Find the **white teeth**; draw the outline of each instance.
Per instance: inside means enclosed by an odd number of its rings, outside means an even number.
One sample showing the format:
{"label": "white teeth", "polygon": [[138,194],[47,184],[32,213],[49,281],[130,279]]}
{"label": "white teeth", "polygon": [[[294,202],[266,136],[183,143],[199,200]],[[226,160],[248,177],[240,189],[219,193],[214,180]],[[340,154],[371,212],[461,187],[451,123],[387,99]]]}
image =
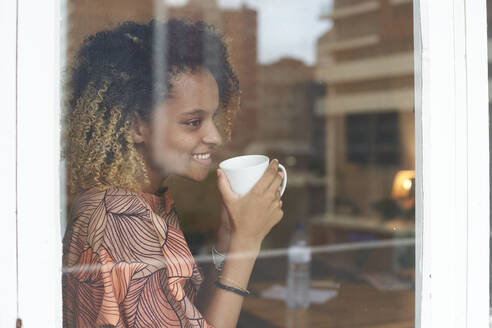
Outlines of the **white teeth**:
{"label": "white teeth", "polygon": [[205,153],[207,154],[194,154],[193,156],[194,158],[202,160],[207,159],[210,157],[210,153]]}

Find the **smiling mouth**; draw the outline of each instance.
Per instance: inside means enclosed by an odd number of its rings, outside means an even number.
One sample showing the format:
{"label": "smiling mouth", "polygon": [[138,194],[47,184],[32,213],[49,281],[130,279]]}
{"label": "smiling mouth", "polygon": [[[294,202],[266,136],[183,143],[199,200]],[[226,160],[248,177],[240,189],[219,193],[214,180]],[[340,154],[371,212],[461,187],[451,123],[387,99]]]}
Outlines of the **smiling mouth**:
{"label": "smiling mouth", "polygon": [[206,160],[210,158],[211,156],[211,154],[209,153],[204,153],[200,154],[192,154],[192,156],[194,159],[201,160]]}
{"label": "smiling mouth", "polygon": [[210,165],[212,161],[211,157],[211,153],[203,153],[199,154],[192,154],[192,158],[198,162],[199,163],[205,165]]}

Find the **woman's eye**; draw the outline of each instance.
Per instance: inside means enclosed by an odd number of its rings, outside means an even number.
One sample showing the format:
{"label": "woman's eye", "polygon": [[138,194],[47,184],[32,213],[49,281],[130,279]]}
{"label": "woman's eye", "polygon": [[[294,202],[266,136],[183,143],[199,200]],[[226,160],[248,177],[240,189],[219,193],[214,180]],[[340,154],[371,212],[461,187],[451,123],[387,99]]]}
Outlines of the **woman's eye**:
{"label": "woman's eye", "polygon": [[201,120],[191,120],[193,121],[189,121],[185,123],[187,125],[193,127],[197,127],[201,124]]}

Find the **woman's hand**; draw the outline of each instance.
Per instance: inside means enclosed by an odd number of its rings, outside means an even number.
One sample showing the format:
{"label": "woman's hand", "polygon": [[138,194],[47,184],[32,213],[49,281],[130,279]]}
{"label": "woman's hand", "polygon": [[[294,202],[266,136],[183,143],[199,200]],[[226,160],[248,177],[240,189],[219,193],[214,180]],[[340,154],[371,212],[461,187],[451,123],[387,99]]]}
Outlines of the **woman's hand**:
{"label": "woman's hand", "polygon": [[229,229],[231,238],[237,240],[246,247],[254,248],[258,248],[265,237],[269,232],[273,226],[279,222],[283,216],[282,205],[280,198],[280,188],[283,177],[282,173],[278,171],[278,160],[272,160],[269,165],[263,176],[247,194],[241,196],[233,192],[230,187],[227,177],[219,168],[218,173],[218,188],[222,196],[223,202],[228,214],[228,227],[226,221],[222,221],[222,228]]}

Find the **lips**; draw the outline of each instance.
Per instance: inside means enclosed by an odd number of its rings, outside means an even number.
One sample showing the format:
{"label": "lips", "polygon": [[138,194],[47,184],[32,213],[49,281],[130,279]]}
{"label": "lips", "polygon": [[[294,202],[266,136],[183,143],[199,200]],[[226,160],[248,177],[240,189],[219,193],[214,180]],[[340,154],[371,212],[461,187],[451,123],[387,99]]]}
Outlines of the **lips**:
{"label": "lips", "polygon": [[208,165],[212,163],[211,153],[195,153],[197,154],[192,154],[192,157],[193,159],[201,164]]}

